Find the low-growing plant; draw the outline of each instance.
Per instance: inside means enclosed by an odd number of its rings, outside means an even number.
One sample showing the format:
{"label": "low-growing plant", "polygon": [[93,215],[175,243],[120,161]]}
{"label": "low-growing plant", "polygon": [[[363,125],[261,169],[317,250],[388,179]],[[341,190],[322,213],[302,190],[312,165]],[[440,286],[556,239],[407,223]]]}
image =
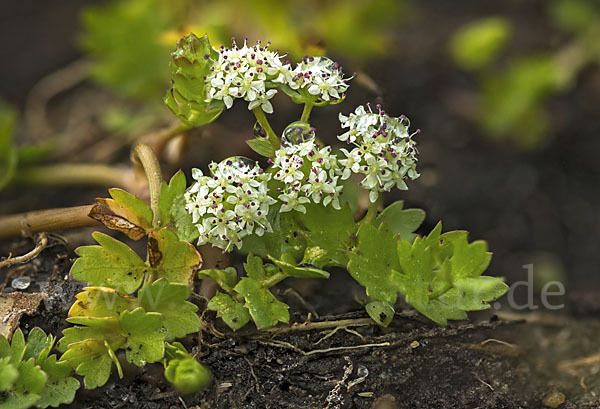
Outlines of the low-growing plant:
{"label": "low-growing plant", "polygon": [[26,343],[23,332],[19,329],[14,333],[10,344],[4,337],[0,336],[0,409],[16,409],[32,407],[45,408],[49,406],[56,407],[63,404],[72,402],[76,392],[80,385],[78,380],[71,376],[71,367],[65,362],[57,361],[56,355],[49,355],[54,345],[55,339],[52,335],[47,335],[39,328],[35,328],[30,331]]}
{"label": "low-growing plant", "polygon": [[[348,115],[338,115],[344,132],[336,137],[347,146],[336,151],[319,139],[309,120],[312,108],[343,102],[352,77],[346,77],[338,64],[325,57],[306,57],[294,66],[266,44],[236,45],[214,49],[206,36],[199,38],[192,34],[181,39],[171,59],[172,86],[164,100],[186,129],[211,123],[238,100],[244,100],[256,118],[255,135],[247,144],[266,159],[266,167],[246,157],[232,156],[209,164],[207,173],[194,168],[190,185],[181,171],[164,183],[158,162],[148,145],[137,145],[133,155],[147,173],[151,204],[121,189],[109,189],[110,199],[98,199],[88,215],[134,240],[146,239],[147,254],[144,260],[126,244],[104,233],[92,234],[98,245],[80,247],[70,273],[74,279],[87,283],[70,310],[66,321],[76,326],[66,329],[57,349],[62,353],[59,363],[71,366],[89,390],[105,384],[113,369],[122,377],[121,349],[127,362],[138,366],[161,362],[165,367],[165,378],[184,394],[198,391],[210,381],[210,374],[177,340],[203,329],[196,305],[188,301],[195,276],[216,281],[218,288],[206,306],[234,331],[252,322],[260,331],[290,321],[289,307],[270,290],[288,277],[327,279],[333,269],[344,270],[365,289],[367,314],[381,327],[391,324],[399,296],[421,313],[440,325],[467,318],[467,312],[486,309],[508,289],[501,279],[482,275],[492,259],[484,241],[469,242],[465,231],[442,232],[441,222],[426,237],[415,234],[425,216],[421,209],[404,209],[401,201],[382,208],[382,196],[393,189],[408,190],[407,179],[418,179],[416,131],[411,133],[407,117],[391,117],[379,107],[360,106]],[[304,107],[300,118],[286,127],[279,138],[266,117],[273,112],[272,98],[279,90]],[[242,272],[231,266],[201,269],[202,258],[195,246],[210,246],[245,257]],[[355,177],[368,198],[368,209],[354,213],[344,192],[350,190]]]}

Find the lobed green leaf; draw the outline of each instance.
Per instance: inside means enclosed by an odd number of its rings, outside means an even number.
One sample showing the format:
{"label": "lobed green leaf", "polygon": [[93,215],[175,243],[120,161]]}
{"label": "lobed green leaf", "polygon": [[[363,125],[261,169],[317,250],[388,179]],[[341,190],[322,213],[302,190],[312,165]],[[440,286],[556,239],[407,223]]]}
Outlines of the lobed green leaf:
{"label": "lobed green leaf", "polygon": [[101,246],[89,246],[79,247],[75,252],[80,256],[71,267],[70,274],[77,280],[87,282],[92,286],[107,287],[127,293],[132,293],[139,287],[148,267],[138,255],[125,244],[103,233],[96,232],[91,235]]}
{"label": "lobed green leaf", "polygon": [[209,310],[217,312],[217,317],[220,317],[232,330],[238,330],[247,324],[251,318],[249,311],[242,303],[236,301],[228,294],[217,292],[217,295],[213,296],[207,306]]}
{"label": "lobed green leaf", "polygon": [[140,305],[148,312],[153,312],[160,313],[163,317],[161,332],[164,332],[166,341],[170,341],[174,339],[183,337],[188,334],[197,332],[201,328],[201,323],[200,319],[196,313],[198,309],[194,304],[186,301],[191,292],[187,284],[171,283],[164,279],[159,279],[153,283],[143,287],[139,294]]}
{"label": "lobed green leaf", "polygon": [[243,277],[234,289],[243,296],[246,302],[246,306],[250,314],[258,329],[265,329],[275,326],[279,321],[288,323],[290,318],[287,305],[276,299],[269,289],[262,287],[260,282],[251,278]]}

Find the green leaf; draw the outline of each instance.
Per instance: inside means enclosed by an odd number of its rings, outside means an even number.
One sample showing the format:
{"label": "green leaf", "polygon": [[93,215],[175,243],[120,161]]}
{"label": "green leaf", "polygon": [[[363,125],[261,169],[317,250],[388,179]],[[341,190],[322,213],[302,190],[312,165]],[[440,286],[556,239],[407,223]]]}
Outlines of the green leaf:
{"label": "green leaf", "polygon": [[193,34],[184,37],[178,42],[176,51],[171,54],[172,60],[170,65],[171,71],[172,88],[167,93],[164,100],[171,111],[185,124],[191,128],[204,125],[213,121],[220,115],[224,108],[224,104],[220,100],[216,103],[205,103],[205,81],[203,77],[210,73],[210,69],[218,58],[218,54],[211,46],[207,35],[199,38]]}
{"label": "green leaf", "polygon": [[275,326],[279,322],[289,322],[289,317],[288,306],[275,298],[269,289],[262,287],[261,283],[250,278],[243,277],[234,289],[246,299],[246,306],[250,314],[258,329],[264,329]]}
{"label": "green leaf", "polygon": [[23,333],[19,327],[13,334],[11,341],[11,346],[10,355],[13,362],[17,363],[22,361],[25,353],[26,346],[25,339]]}
{"label": "green leaf", "polygon": [[370,224],[362,225],[358,233],[358,243],[349,255],[348,271],[357,282],[366,288],[367,295],[377,301],[384,301],[392,305],[396,302],[397,295],[397,288],[393,285],[392,278],[393,271],[398,271],[400,267],[397,255],[396,240],[387,223],[383,223],[377,228]]}
{"label": "green leaf", "polygon": [[309,246],[313,247],[318,247],[326,251],[329,259],[326,265],[346,266],[348,259],[347,253],[353,245],[353,236],[356,234],[357,226],[354,220],[350,209],[348,205],[344,206],[341,210],[336,210],[331,207],[325,207],[319,204],[306,204],[307,211],[305,215],[298,212],[298,216],[303,226],[306,228],[305,235]]}
{"label": "green leaf", "polygon": [[393,306],[386,302],[382,301],[374,301],[366,304],[366,310],[370,317],[379,325],[386,327],[390,324],[393,319],[395,312]]}
{"label": "green leaf", "polygon": [[421,238],[417,238],[412,245],[407,241],[403,240],[398,241],[397,246],[397,252],[401,269],[403,274],[394,274],[394,280],[397,284],[397,288],[401,288],[405,296],[406,301],[420,311],[429,303],[430,284],[435,276],[433,269],[433,259],[431,251],[426,240]]}
{"label": "green leaf", "polygon": [[78,380],[70,376],[71,372],[71,366],[66,362],[56,362],[56,355],[52,355],[41,364],[42,370],[47,374],[49,378],[44,389],[40,394],[40,400],[36,403],[36,407],[41,408],[45,408],[49,406],[56,407],[62,404],[67,404],[73,401],[76,392],[79,388],[80,384]]}
{"label": "green leaf", "polygon": [[21,393],[9,392],[4,401],[0,401],[0,409],[24,409],[32,407],[40,398],[40,395],[32,393],[26,394]]}
{"label": "green leaf", "polygon": [[193,241],[199,237],[199,231],[195,224],[191,221],[193,220],[191,215],[185,208],[185,199],[183,193],[174,199],[171,209],[171,219],[175,226],[175,231],[180,239],[189,242]]}
{"label": "green leaf", "polygon": [[11,353],[10,343],[8,341],[3,335],[0,335],[0,358],[9,357],[10,357]]}
{"label": "green leaf", "polygon": [[147,312],[156,312],[161,314],[165,318],[162,322],[162,327],[165,333],[165,340],[170,341],[176,338],[182,338],[188,334],[197,332],[201,328],[201,323],[200,319],[196,313],[198,309],[193,303],[186,301],[191,292],[189,288],[186,284],[170,283],[164,279],[160,279],[149,285],[143,287],[139,294],[140,304]]}
{"label": "green leaf", "polygon": [[171,179],[169,183],[163,182],[161,186],[159,197],[159,206],[161,225],[163,227],[168,225],[172,221],[171,214],[171,209],[174,205],[175,199],[185,192],[187,182],[186,181],[185,175],[180,169]]}
{"label": "green leaf", "polygon": [[141,367],[148,363],[157,362],[163,358],[164,352],[164,344],[165,334],[161,331],[159,331],[163,324],[163,315],[153,312],[146,312],[141,307],[131,311],[124,311],[121,315],[119,323],[127,337],[127,341],[125,345],[126,353],[126,357],[129,362]]}
{"label": "green leaf", "polygon": [[285,213],[278,213],[272,223],[273,232],[263,234],[263,236],[251,235],[243,239],[243,244],[241,250],[244,254],[252,253],[266,259],[269,255],[277,259],[283,259],[283,255],[285,254],[297,261],[301,259],[306,247],[306,240],[303,236],[303,231],[291,212]]}
{"label": "green leaf", "polygon": [[245,141],[250,147],[253,150],[257,153],[263,156],[271,158],[275,156],[275,150],[268,138],[258,137],[260,138],[256,138]]}
{"label": "green leaf", "polygon": [[153,216],[152,211],[145,201],[119,188],[109,188],[109,193],[118,207],[119,211],[118,213],[124,217],[129,221],[143,228],[147,231],[152,230],[153,226],[152,224]]}
{"label": "green leaf", "polygon": [[502,50],[510,37],[512,29],[508,20],[500,17],[488,17],[490,18],[478,19],[460,28],[460,30],[453,35],[450,45],[451,52],[456,64],[465,69],[472,70],[476,70],[481,69],[490,64]]}
{"label": "green leaf", "polygon": [[182,359],[174,359],[169,362],[165,370],[165,378],[180,392],[184,394],[196,393],[206,387],[210,382],[212,377],[210,371],[193,358],[192,356]]}
{"label": "green leaf", "polygon": [[258,281],[262,281],[266,279],[267,275],[264,267],[262,258],[254,255],[250,253],[247,257],[247,262],[243,264],[246,272],[247,276],[253,279]]}
{"label": "green leaf", "polygon": [[491,260],[491,253],[487,252],[487,243],[483,241],[476,241],[469,244],[467,240],[467,232],[451,232],[441,235],[442,244],[442,248],[448,248],[447,252],[452,254],[450,259],[452,267],[452,276],[453,280],[458,280],[463,278],[478,277],[487,269]]}
{"label": "green leaf", "polygon": [[455,289],[450,290],[439,298],[446,300],[452,300],[454,304],[463,310],[468,311],[484,310],[490,308],[489,302],[499,298],[508,291],[508,287],[500,278],[487,276],[482,276],[475,278],[467,278],[454,281]]}
{"label": "green leaf", "polygon": [[12,389],[6,397],[6,400],[0,402],[0,408],[5,409],[24,409],[30,407],[40,399],[40,393],[44,387],[47,377],[40,367],[36,365],[33,359],[21,363],[18,366],[18,377],[15,382]]}
{"label": "green leaf", "polygon": [[202,260],[200,255],[193,245],[185,241],[181,241],[173,231],[165,228],[157,232],[150,233],[148,240],[148,256],[150,265],[153,269],[159,278],[165,278],[170,282],[188,284],[192,281],[195,273],[200,267]]}
{"label": "green leaf", "polygon": [[125,341],[125,337],[120,333],[120,328],[117,324],[116,326],[107,331],[106,328],[96,327],[72,327],[68,328],[63,331],[63,337],[59,341],[57,349],[61,352],[66,352],[70,347],[73,344],[88,340],[99,340],[103,342],[106,340],[112,345],[120,346]]}
{"label": "green leaf", "polygon": [[198,277],[202,279],[206,278],[210,278],[216,281],[219,286],[224,290],[229,293],[233,293],[233,288],[237,284],[238,280],[238,275],[237,270],[233,267],[229,267],[222,270],[216,269],[208,269],[199,271]]}
{"label": "green leaf", "polygon": [[29,360],[22,362],[18,365],[19,377],[15,383],[14,390],[18,393],[31,393],[38,394],[42,391],[47,380],[47,375],[42,371],[40,367],[36,365],[34,359],[29,359]]}
{"label": "green leaf", "polygon": [[209,310],[217,312],[217,317],[220,317],[231,329],[236,330],[241,328],[247,324],[250,321],[251,317],[247,308],[242,304],[234,300],[230,295],[218,292],[214,297],[213,296],[207,306]]}
{"label": "green leaf", "polygon": [[391,230],[401,238],[412,242],[416,237],[414,233],[425,219],[425,212],[420,209],[403,209],[403,201],[397,201],[385,208],[377,217],[377,223],[385,222],[390,226]]}
{"label": "green leaf", "polygon": [[111,2],[86,8],[82,14],[82,22],[84,29],[81,45],[92,62],[91,73],[95,81],[109,87],[120,95],[145,101],[157,100],[169,83],[168,54],[170,46],[164,43],[163,38],[166,30],[172,29],[175,7],[169,7],[160,0],[133,0],[126,2]]}
{"label": "green leaf", "polygon": [[442,224],[438,224],[429,236],[416,239],[412,245],[404,240],[398,241],[398,255],[402,273],[394,272],[393,279],[397,288],[405,295],[406,301],[420,312],[440,325],[445,325],[448,319],[467,319],[466,311],[471,311],[489,308],[489,302],[503,295],[508,288],[500,278],[480,276],[489,264],[491,255],[487,251],[485,242],[478,241],[468,244],[466,231],[454,231],[440,235]]}
{"label": "green leaf", "polygon": [[87,339],[87,340],[70,344],[68,350],[61,356],[60,360],[68,362],[71,367],[75,368],[77,374],[84,377],[84,384],[87,389],[94,389],[105,384],[108,380],[110,376],[113,359],[109,353],[109,350],[103,341],[98,339]]}
{"label": "green leaf", "polygon": [[10,362],[11,358],[7,356],[7,357],[0,358],[0,393],[10,390],[17,379],[19,375],[17,368]]}
{"label": "green leaf", "polygon": [[33,358],[37,361],[46,359],[55,342],[55,338],[51,334],[47,335],[45,333],[41,328],[36,327],[31,330],[28,335],[27,340],[26,351],[25,349],[24,359],[28,359]]}
{"label": "green leaf", "polygon": [[139,287],[148,267],[138,255],[125,244],[102,233],[96,232],[91,235],[101,246],[89,246],[79,247],[75,252],[80,256],[71,267],[70,274],[77,280],[87,282],[92,286],[109,287],[127,293],[132,293]]}

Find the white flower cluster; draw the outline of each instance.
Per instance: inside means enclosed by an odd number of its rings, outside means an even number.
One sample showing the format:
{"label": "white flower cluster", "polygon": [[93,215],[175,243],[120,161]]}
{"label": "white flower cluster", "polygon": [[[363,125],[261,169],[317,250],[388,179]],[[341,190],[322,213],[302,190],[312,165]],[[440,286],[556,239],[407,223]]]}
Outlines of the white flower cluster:
{"label": "white flower cluster", "polygon": [[269,196],[267,184],[271,176],[267,173],[263,173],[262,169],[254,162],[242,157],[232,157],[217,164],[213,162],[209,166],[213,176],[204,176],[200,169],[192,169],[192,176],[196,181],[185,195],[185,208],[192,216],[192,221],[197,227],[200,233],[198,245],[209,243],[226,251],[232,251],[234,246],[240,248],[244,237],[254,233],[260,236],[266,231],[273,230],[267,218],[270,206],[277,201]]}
{"label": "white flower cluster", "polygon": [[322,147],[314,141],[314,129],[307,129],[308,124],[296,123],[287,127],[284,133],[283,142],[280,149],[276,151],[272,166],[275,172],[273,178],[282,182],[285,186],[278,188],[278,198],[282,203],[280,211],[285,212],[293,210],[306,213],[306,208],[303,204],[310,203],[311,199],[315,203],[321,203],[325,206],[331,204],[336,209],[340,209],[339,197],[343,188],[338,183],[339,164],[335,155],[331,155],[331,147]]}
{"label": "white flower cluster", "polygon": [[406,190],[407,186],[404,180],[407,176],[414,180],[420,176],[416,169],[417,156],[416,143],[412,138],[419,130],[412,134],[408,133],[409,121],[403,116],[398,118],[390,117],[377,105],[378,113],[373,113],[368,103],[367,110],[361,105],[350,116],[338,115],[342,128],[349,128],[347,132],[338,136],[338,139],[354,146],[352,150],[341,149],[347,158],[339,161],[342,166],[342,180],[347,179],[353,173],[365,175],[360,183],[363,188],[370,190],[369,198],[372,203],[377,200],[379,192],[390,191],[395,185],[398,189]]}
{"label": "white flower cluster", "polygon": [[347,83],[352,78],[344,78],[342,68],[339,64],[325,57],[304,57],[301,63],[297,65],[295,69],[287,72],[279,78],[282,81],[292,89],[297,90],[306,87],[309,94],[316,96],[322,101],[337,100],[341,98],[349,86]]}
{"label": "white flower cluster", "polygon": [[[320,102],[341,99],[348,86],[347,82],[352,78],[343,78],[342,68],[336,63],[325,57],[306,57],[293,70],[290,61],[282,62],[283,56],[276,51],[268,51],[269,43],[263,47],[260,42],[253,46],[248,46],[245,41],[243,47],[238,47],[234,39],[231,49],[223,46],[218,50],[218,57],[214,62],[210,74],[205,76],[206,90],[206,102],[217,101],[222,101],[227,109],[231,108],[235,99],[242,99],[248,102],[249,110],[259,107],[266,113],[273,113],[273,108],[270,100],[278,91],[272,87],[268,87],[268,83],[277,84],[284,84],[295,90],[306,89],[308,93],[317,97]],[[205,59],[211,58],[207,53]]]}
{"label": "white flower cluster", "polygon": [[[234,40],[231,48],[222,47],[217,50],[219,55],[211,69],[211,73],[204,77],[207,87],[206,103],[215,100],[222,100],[228,110],[233,104],[234,99],[243,99],[249,103],[248,108],[251,110],[260,106],[265,113],[273,113],[273,108],[270,100],[278,91],[274,89],[267,89],[267,81],[276,81],[283,66],[280,59],[282,58],[278,53],[268,50],[269,44],[262,46],[260,42],[250,48],[245,41],[243,47],[238,47]],[[205,58],[210,58],[207,54]]]}

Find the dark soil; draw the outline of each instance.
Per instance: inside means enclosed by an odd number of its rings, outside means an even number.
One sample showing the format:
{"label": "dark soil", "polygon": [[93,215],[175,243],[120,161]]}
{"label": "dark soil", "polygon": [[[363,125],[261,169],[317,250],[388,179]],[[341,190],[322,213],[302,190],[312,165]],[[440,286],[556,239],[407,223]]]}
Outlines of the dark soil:
{"label": "dark soil", "polygon": [[[398,313],[391,326],[385,329],[368,322],[362,310],[313,319],[307,323],[307,315],[298,313],[292,318],[299,327],[284,327],[269,333],[258,333],[250,328],[232,334],[210,313],[203,316],[205,323],[202,333],[185,339],[186,346],[213,372],[213,381],[207,390],[199,394],[181,397],[175,393],[164,379],[161,366],[156,364],[141,368],[125,366],[125,379],[111,378],[106,386],[92,391],[80,390],[71,408],[340,408],[542,408],[542,398],[553,392],[564,393],[567,398],[560,408],[595,408],[600,404],[585,384],[585,374],[556,370],[558,361],[595,352],[600,326],[597,320],[572,320],[559,316],[531,316],[532,322],[499,320],[495,315],[481,316],[475,321],[438,327],[408,309]],[[67,279],[72,255],[60,241],[54,238],[51,246],[32,262],[9,270],[10,280],[19,276],[31,277],[32,285],[26,291],[40,291],[47,296],[37,313],[21,318],[21,327],[26,331],[39,326],[59,337],[62,330],[69,325],[64,320],[75,295],[83,286]],[[314,300],[335,294],[340,288],[334,283],[320,289]],[[22,252],[32,243],[22,240],[10,245],[11,251]],[[347,308],[359,310],[359,306],[346,298]],[[9,285],[4,292],[14,291]]]}

